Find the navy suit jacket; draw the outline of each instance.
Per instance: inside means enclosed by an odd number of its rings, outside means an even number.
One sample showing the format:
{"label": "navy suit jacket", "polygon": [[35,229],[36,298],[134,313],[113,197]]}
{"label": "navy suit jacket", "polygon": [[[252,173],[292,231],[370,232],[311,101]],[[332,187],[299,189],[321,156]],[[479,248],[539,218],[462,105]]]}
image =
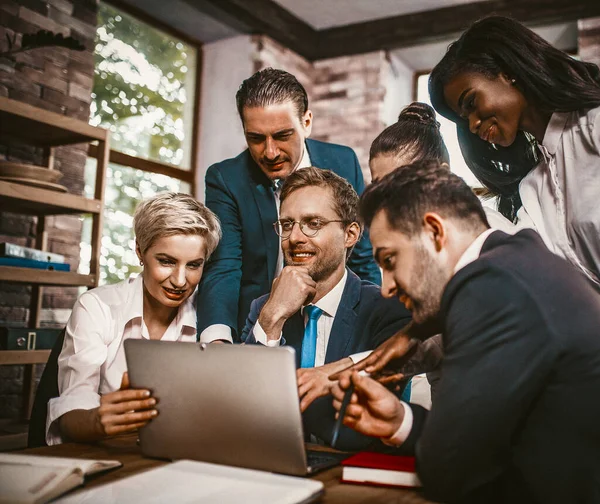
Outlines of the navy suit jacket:
{"label": "navy suit jacket", "polygon": [[[245,150],[235,158],[226,160],[211,166],[206,175],[206,205],[219,217],[224,236],[206,265],[197,298],[198,334],[212,324],[225,324],[233,329],[234,337],[239,338],[253,300],[270,291],[274,276],[279,249],[279,240],[272,225],[278,219],[272,184],[252,159],[249,151]],[[348,180],[359,195],[364,190],[364,183],[361,170],[354,151],[347,147],[307,139],[306,143],[312,164],[317,167],[331,170]],[[366,232],[355,247],[348,263],[349,267],[362,278],[380,284],[381,280],[380,272],[373,259],[371,245]]]}
{"label": "navy suit jacket", "polygon": [[506,504],[590,504],[600,502],[600,334],[600,297],[580,274],[570,264],[548,251],[537,234],[529,229],[512,236],[496,231],[487,238],[478,259],[457,272],[447,285],[441,300],[440,317],[444,348],[441,378],[431,412],[413,405],[414,426],[401,451],[416,449],[418,471],[427,496],[436,502]]}
{"label": "navy suit jacket", "polygon": [[[406,325],[411,319],[410,312],[396,299],[386,299],[382,297],[379,286],[360,279],[351,271],[347,269],[348,277],[332,327],[326,353],[325,364],[333,362],[359,352],[374,349]],[[313,434],[330,443],[335,419],[331,396],[320,398],[313,402],[303,415],[306,432]],[[301,349],[304,332],[304,322],[302,314],[298,311],[284,323],[282,336],[285,344],[293,347],[296,352],[297,367],[300,366]],[[336,447],[348,450],[361,450],[374,443],[373,438],[367,438],[343,426]],[[256,343],[253,330],[261,310],[268,299],[268,294],[257,299],[252,303],[249,315],[242,333],[242,340],[247,343]]]}

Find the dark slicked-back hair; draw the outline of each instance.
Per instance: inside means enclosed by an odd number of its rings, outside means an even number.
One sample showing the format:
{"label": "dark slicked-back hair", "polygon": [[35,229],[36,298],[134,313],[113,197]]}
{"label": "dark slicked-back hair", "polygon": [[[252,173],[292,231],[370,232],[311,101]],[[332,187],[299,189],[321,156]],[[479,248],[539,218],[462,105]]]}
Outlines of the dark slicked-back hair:
{"label": "dark slicked-back hair", "polygon": [[381,210],[385,211],[391,226],[407,236],[413,236],[423,230],[423,216],[428,212],[434,212],[443,217],[463,220],[466,228],[478,229],[490,227],[480,202],[466,183],[459,177],[451,172],[437,161],[424,160],[403,167],[390,173],[367,188],[360,199],[360,214],[365,225],[369,227],[376,214]]}
{"label": "dark slicked-back hair", "polygon": [[426,159],[432,159],[449,164],[450,160],[448,152],[440,132],[440,125],[436,118],[436,114],[433,108],[425,103],[413,102],[400,112],[397,122],[383,130],[372,143],[370,150],[369,159],[371,160],[380,155],[391,155],[395,156],[409,152],[414,161]]}
{"label": "dark slicked-back hair", "polygon": [[279,104],[289,101],[293,102],[298,114],[301,119],[308,109],[308,99],[306,91],[294,75],[282,70],[270,68],[267,68],[257,72],[247,79],[243,81],[236,94],[236,100],[238,112],[243,122],[243,110],[247,107],[264,107],[268,105]]}
{"label": "dark slicked-back hair", "polygon": [[513,80],[515,87],[523,93],[529,105],[540,113],[568,112],[597,107],[600,103],[600,71],[597,65],[576,60],[554,47],[542,38],[515,20],[500,16],[490,16],[475,23],[456,41],[450,45],[445,55],[432,71],[429,80],[429,90],[431,101],[437,112],[456,123],[459,143],[466,163],[477,178],[495,195],[499,196],[499,211],[511,221],[515,221],[517,209],[522,205],[518,191],[520,181],[538,164],[535,138],[520,130],[515,141],[509,147],[493,146],[469,131],[468,123],[455,114],[445,100],[444,87],[458,75],[470,72],[477,73],[493,79],[502,74]]}
{"label": "dark slicked-back hair", "polygon": [[[318,187],[330,189],[333,196],[333,207],[344,227],[356,222],[358,223],[362,230],[362,226],[358,216],[359,197],[351,184],[345,179],[334,173],[333,171],[314,167],[310,167],[297,170],[286,178],[280,194],[281,205],[289,195],[298,190],[307,187]],[[347,250],[346,257],[351,254],[353,247]]]}

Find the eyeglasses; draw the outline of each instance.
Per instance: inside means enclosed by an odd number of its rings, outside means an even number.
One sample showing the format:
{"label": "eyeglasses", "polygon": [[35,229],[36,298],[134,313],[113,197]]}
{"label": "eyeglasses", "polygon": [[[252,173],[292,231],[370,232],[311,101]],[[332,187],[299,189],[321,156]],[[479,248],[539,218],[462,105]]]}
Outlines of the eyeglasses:
{"label": "eyeglasses", "polygon": [[317,218],[311,218],[309,219],[302,219],[301,221],[285,220],[279,220],[273,223],[274,228],[277,235],[284,239],[290,236],[296,223],[298,224],[303,234],[308,237],[315,237],[322,228],[330,223],[337,222],[345,222],[342,220],[328,220]]}

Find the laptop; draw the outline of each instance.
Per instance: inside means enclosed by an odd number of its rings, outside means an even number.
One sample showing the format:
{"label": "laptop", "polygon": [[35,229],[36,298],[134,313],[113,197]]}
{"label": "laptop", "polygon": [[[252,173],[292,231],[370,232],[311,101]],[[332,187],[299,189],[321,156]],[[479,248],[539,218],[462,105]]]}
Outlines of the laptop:
{"label": "laptop", "polygon": [[257,345],[208,345],[192,343],[128,339],[124,344],[131,387],[149,389],[157,399],[158,416],[138,432],[142,453],[146,456],[173,460],[188,459],[294,475],[307,475],[338,464],[347,454],[320,452],[306,453],[297,388],[295,351],[291,347],[269,348]]}

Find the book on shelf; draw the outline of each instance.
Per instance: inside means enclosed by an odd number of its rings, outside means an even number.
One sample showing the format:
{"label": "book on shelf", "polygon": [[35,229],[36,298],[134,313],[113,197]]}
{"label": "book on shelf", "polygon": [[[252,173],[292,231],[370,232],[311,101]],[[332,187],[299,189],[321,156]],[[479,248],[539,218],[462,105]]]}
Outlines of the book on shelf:
{"label": "book on shelf", "polygon": [[66,263],[62,263],[42,261],[17,257],[8,257],[0,257],[0,266],[10,266],[28,268],[39,269],[53,271],[70,271],[70,265]]}
{"label": "book on shelf", "polygon": [[52,349],[62,329],[50,328],[27,328],[5,327],[0,327],[0,350],[43,350]]}
{"label": "book on shelf", "polygon": [[228,503],[263,504],[296,504],[316,501],[324,492],[323,482],[304,478],[282,475],[261,471],[187,460],[181,460],[138,474],[67,496],[58,502],[65,504],[79,504],[83,502],[126,504],[134,502],[188,502],[212,504],[224,502]]}
{"label": "book on shelf", "polygon": [[342,482],[367,484],[388,486],[411,487],[420,487],[421,483],[416,473],[415,458],[410,456],[402,456],[370,452],[361,452],[341,462],[342,464]]}
{"label": "book on shelf", "polygon": [[0,256],[17,257],[27,259],[33,259],[39,261],[59,263],[65,263],[65,256],[58,254],[27,247],[20,246],[9,242],[0,242]]}
{"label": "book on shelf", "polygon": [[0,502],[23,503],[40,503],[49,501],[84,483],[85,476],[122,466],[121,462],[108,460],[93,460],[0,453]]}

